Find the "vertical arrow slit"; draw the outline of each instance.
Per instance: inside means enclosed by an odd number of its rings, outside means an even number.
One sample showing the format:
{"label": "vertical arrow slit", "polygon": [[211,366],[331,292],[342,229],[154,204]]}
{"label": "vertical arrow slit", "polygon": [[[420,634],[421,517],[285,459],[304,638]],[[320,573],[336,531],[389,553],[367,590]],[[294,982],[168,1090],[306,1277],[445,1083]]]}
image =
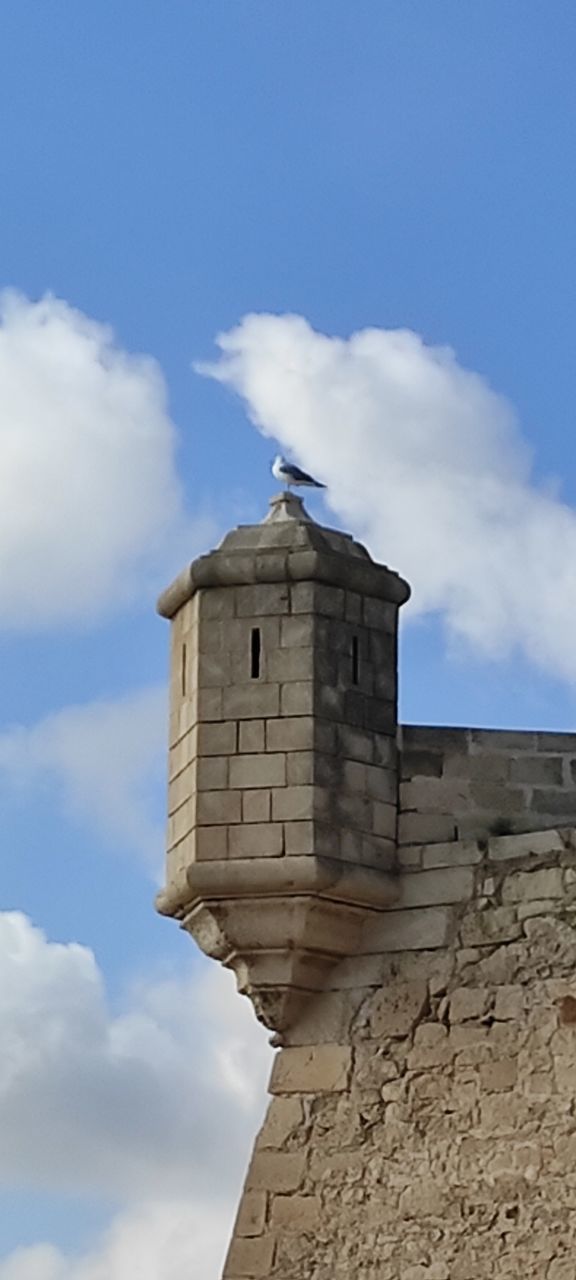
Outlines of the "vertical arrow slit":
{"label": "vertical arrow slit", "polygon": [[261,635],[260,628],[253,628],[251,632],[251,676],[254,680],[260,677],[261,656]]}

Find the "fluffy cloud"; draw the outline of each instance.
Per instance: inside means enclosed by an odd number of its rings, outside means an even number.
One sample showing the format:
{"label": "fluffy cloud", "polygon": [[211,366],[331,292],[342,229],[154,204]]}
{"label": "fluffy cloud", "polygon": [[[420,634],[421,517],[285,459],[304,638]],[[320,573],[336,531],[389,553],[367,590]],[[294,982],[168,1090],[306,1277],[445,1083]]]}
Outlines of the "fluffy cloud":
{"label": "fluffy cloud", "polygon": [[70,1258],[48,1244],[17,1250],[0,1263],[0,1280],[132,1280],[136,1277],[140,1280],[220,1280],[223,1261],[232,1224],[231,1204],[198,1206],[184,1201],[160,1201],[146,1204],[119,1214],[97,1248],[80,1257]]}
{"label": "fluffy cloud", "polygon": [[0,788],[4,785],[16,796],[20,793],[24,801],[44,790],[58,800],[73,819],[94,825],[115,843],[136,851],[155,872],[163,853],[163,832],[155,813],[159,778],[163,779],[163,758],[167,728],[166,690],[150,687],[114,700],[103,700],[65,708],[28,727],[18,725],[0,732]]}
{"label": "fluffy cloud", "polygon": [[167,412],[163,375],[152,359],[127,354],[115,344],[111,331],[51,296],[36,302],[6,291],[0,298],[0,627],[33,628],[90,620],[127,599],[153,575],[164,571],[163,557],[183,532],[182,500],[174,469],[174,431]]}
{"label": "fluffy cloud", "polygon": [[238,1190],[253,1133],[263,1110],[270,1054],[263,1029],[255,1021],[250,1006],[235,993],[232,976],[213,966],[179,980],[148,984],[133,991],[125,1008],[115,1014],[108,1008],[103,982],[92,953],[80,945],[51,943],[21,913],[0,914],[0,1040],[3,1046],[0,1064],[0,1184],[103,1196],[125,1202],[177,1201],[191,1208],[213,1204],[215,1213],[228,1212]]}
{"label": "fluffy cloud", "polygon": [[415,591],[411,611],[442,611],[450,633],[491,657],[522,650],[531,661],[573,682],[576,678],[576,652],[572,640],[576,609],[576,513],[551,492],[538,488],[531,478],[531,458],[509,403],[476,374],[461,367],[451,349],[427,346],[415,332],[369,329],[353,334],[348,340],[319,335],[299,316],[249,315],[235,329],[219,337],[220,358],[213,364],[198,366],[200,371],[235,389],[245,401],[252,420],[264,434],[276,437],[304,465],[327,481],[331,506],[369,545],[373,553],[409,577]]}

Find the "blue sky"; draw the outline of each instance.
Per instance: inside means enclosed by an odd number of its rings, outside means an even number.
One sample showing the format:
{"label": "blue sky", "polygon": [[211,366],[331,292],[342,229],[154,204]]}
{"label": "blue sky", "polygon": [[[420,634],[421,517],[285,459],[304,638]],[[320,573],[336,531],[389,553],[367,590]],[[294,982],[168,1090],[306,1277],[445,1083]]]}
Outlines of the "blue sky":
{"label": "blue sky", "polygon": [[[145,1240],[153,1280],[162,1280],[159,1246],[183,1221],[178,1185],[208,1250],[200,1280],[217,1280],[218,1250],[262,1100],[245,1082],[267,1074],[264,1042],[225,983],[212,998],[220,1021],[193,1006],[214,979],[176,927],[154,916],[152,901],[160,877],[163,811],[162,689],[167,665],[167,628],[154,614],[154,596],[185,563],[237,522],[261,519],[274,487],[267,469],[277,441],[329,481],[329,508],[312,499],[316,517],[346,526],[415,583],[415,607],[402,639],[402,715],[410,721],[573,728],[576,669],[570,638],[576,612],[571,575],[576,539],[575,361],[576,231],[576,14],[573,4],[446,0],[133,0],[87,6],[71,0],[4,0],[0,17],[0,284],[24,295],[17,317],[5,311],[0,334],[0,464],[5,459],[0,568],[0,796],[3,812],[2,907],[22,913],[3,933],[7,985],[28,973],[16,1036],[13,1007],[2,1014],[26,1065],[21,1092],[50,1144],[48,1118],[64,1076],[34,1027],[54,1025],[64,1046],[76,1023],[64,995],[78,983],[80,1009],[93,1006],[101,1076],[78,1064],[80,1120],[50,1178],[36,1172],[33,1148],[15,1131],[0,1198],[0,1280],[95,1280],[101,1258],[112,1280],[125,1280],[122,1241]],[[184,1168],[175,1117],[165,1116],[164,1190],[143,1176],[157,1139],[127,1130],[121,1154],[110,1140],[93,1179],[82,1173],[93,1161],[99,1097],[122,1096],[121,1043],[128,1042],[158,1108],[187,1060],[196,1126],[212,1106],[214,1133],[201,1139],[217,1154],[219,1114],[236,1127],[237,1157],[223,1196],[204,1202],[194,1161]],[[234,1053],[247,1065],[242,1092],[223,1068],[220,1103],[207,1091],[207,1065]],[[108,1011],[97,1013],[94,981],[73,942],[93,950]],[[181,990],[182,1017],[159,1008],[158,990]],[[88,339],[77,314],[114,330],[112,346],[99,329]],[[39,330],[36,307],[47,292],[65,304],[58,314],[49,303]],[[148,374],[121,353],[152,356],[160,371]],[[376,347],[348,338],[365,329],[382,332]],[[212,377],[193,372],[192,363],[213,361]],[[316,353],[326,360],[326,376],[311,371]],[[181,1275],[195,1280],[184,1245]],[[113,788],[115,749],[123,785]],[[124,1169],[109,1192],[110,1168]],[[394,330],[412,335],[399,350]],[[318,333],[343,340],[318,346]]]}

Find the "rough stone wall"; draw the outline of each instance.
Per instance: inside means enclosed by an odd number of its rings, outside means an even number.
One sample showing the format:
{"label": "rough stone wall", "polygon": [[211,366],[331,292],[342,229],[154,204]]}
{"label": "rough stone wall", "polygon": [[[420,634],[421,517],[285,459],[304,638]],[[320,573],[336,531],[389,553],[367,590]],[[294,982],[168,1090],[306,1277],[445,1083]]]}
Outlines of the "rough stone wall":
{"label": "rough stone wall", "polygon": [[402,900],[367,926],[362,956],[343,962],[275,1059],[271,1083],[272,1101],[252,1159],[225,1272],[226,1280],[479,1280],[498,1276],[540,1280],[574,1280],[576,1261],[576,833],[568,830],[416,848],[402,878]]}
{"label": "rough stone wall", "polygon": [[487,836],[491,834],[545,829],[576,823],[576,733],[525,732],[404,726],[399,733],[402,760],[399,802],[399,841],[401,845]]}

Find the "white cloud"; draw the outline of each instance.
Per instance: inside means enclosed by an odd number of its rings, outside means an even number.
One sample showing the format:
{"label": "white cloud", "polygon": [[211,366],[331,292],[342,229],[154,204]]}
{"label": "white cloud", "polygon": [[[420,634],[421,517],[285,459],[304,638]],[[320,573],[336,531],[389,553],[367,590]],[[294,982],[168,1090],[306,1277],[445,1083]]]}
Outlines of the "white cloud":
{"label": "white cloud", "polygon": [[495,657],[521,649],[531,661],[570,681],[576,680],[576,652],[572,638],[576,614],[576,512],[550,492],[539,489],[531,478],[531,459],[510,404],[479,376],[461,367],[451,349],[427,346],[415,332],[367,329],[344,340],[318,334],[299,316],[249,315],[233,330],[219,337],[220,357],[215,364],[198,366],[200,371],[235,389],[245,400],[250,416],[263,434],[276,437],[306,467],[328,482],[330,506],[368,543],[373,553],[409,578],[415,591],[411,611],[441,610],[451,634],[464,639],[482,653]]}
{"label": "white cloud", "polygon": [[164,557],[181,540],[183,529],[182,499],[174,468],[175,433],[167,411],[164,381],[159,366],[150,358],[128,354],[116,345],[111,330],[51,296],[36,302],[6,291],[0,297],[0,626],[33,629],[72,622],[84,623],[129,600],[139,590],[152,591],[165,570]]}
{"label": "white cloud", "polygon": [[233,1219],[232,1205],[195,1205],[182,1200],[151,1202],[119,1214],[98,1246],[80,1257],[70,1258],[48,1244],[17,1250],[0,1263],[0,1280],[136,1280],[204,1280],[219,1280]]}
{"label": "white cloud", "polygon": [[3,784],[27,803],[31,793],[37,796],[39,789],[54,797],[74,820],[95,825],[104,835],[143,856],[150,868],[156,871],[163,856],[164,836],[155,811],[159,779],[164,777],[163,762],[167,730],[166,689],[153,687],[128,694],[123,697],[67,707],[28,727],[17,725],[0,732],[0,789]]}
{"label": "white cloud", "polygon": [[103,982],[92,953],[81,945],[50,943],[22,914],[0,914],[0,1185],[22,1188],[42,1188],[108,1198],[130,1203],[179,1200],[228,1212],[237,1195],[252,1136],[263,1110],[270,1055],[264,1030],[256,1023],[249,1003],[236,995],[231,975],[213,966],[180,979],[142,985],[132,992],[125,1009],[113,1014],[108,1007]]}

